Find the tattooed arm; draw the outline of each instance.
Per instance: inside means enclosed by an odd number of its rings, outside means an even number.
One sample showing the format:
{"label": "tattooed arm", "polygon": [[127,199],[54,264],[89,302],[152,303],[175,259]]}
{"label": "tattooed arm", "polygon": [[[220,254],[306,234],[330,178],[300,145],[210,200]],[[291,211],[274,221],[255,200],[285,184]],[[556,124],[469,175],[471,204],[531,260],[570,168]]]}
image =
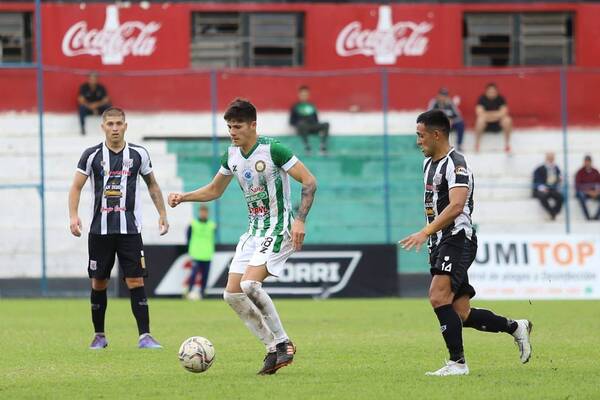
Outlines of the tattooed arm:
{"label": "tattooed arm", "polygon": [[300,250],[304,241],[305,233],[304,224],[309,211],[312,205],[317,187],[316,179],[304,165],[302,162],[298,161],[293,167],[288,170],[288,174],[294,178],[297,181],[302,184],[301,199],[301,203],[295,217],[292,227],[292,240],[295,250]]}
{"label": "tattooed arm", "polygon": [[154,176],[153,171],[147,175],[142,175],[143,178],[148,188],[149,193],[152,200],[159,214],[159,228],[161,236],[167,233],[169,229],[169,224],[167,218],[165,205],[162,193],[157,181]]}

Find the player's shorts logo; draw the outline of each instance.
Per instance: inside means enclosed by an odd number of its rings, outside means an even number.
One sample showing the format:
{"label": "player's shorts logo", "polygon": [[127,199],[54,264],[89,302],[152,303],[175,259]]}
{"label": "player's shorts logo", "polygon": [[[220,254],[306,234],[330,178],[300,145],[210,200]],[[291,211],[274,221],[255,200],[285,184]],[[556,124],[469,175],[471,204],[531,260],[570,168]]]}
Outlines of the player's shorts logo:
{"label": "player's shorts logo", "polygon": [[97,269],[97,261],[93,260],[90,260],[89,269],[93,271],[96,271]]}
{"label": "player's shorts logo", "polygon": [[265,170],[266,166],[265,162],[261,160],[260,160],[255,163],[255,170],[260,173],[261,172],[262,172]]}

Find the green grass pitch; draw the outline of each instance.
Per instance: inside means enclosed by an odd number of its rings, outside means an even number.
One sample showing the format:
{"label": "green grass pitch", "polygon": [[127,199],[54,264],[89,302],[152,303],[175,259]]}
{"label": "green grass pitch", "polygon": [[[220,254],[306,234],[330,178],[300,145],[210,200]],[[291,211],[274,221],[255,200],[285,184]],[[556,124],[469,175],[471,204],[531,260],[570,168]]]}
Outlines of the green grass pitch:
{"label": "green grass pitch", "polygon": [[[161,350],[140,350],[136,348],[137,332],[128,300],[109,299],[106,326],[110,346],[102,351],[87,350],[92,334],[88,302],[84,300],[0,300],[0,399],[261,399],[600,399],[600,301],[554,301],[474,302],[475,306],[484,307],[515,318],[525,317],[533,321],[533,358],[528,364],[520,365],[516,347],[509,335],[477,332],[469,329],[464,330],[465,351],[471,374],[463,377],[426,377],[423,372],[439,368],[447,355],[436,319],[426,300],[275,300],[288,332],[298,347],[295,363],[272,376],[257,376],[265,350],[223,301],[215,300],[196,302],[150,299],[152,333],[165,347]],[[205,336],[214,343],[217,358],[210,370],[202,374],[190,374],[180,366],[176,354],[181,341],[193,335]]]}

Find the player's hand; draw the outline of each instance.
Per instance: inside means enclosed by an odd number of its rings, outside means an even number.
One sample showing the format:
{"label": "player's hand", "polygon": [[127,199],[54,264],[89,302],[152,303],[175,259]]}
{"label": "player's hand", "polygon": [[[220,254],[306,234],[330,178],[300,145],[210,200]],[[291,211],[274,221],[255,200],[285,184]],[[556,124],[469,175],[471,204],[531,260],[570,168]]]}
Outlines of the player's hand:
{"label": "player's hand", "polygon": [[77,216],[70,218],[70,230],[73,235],[80,238],[81,234],[82,224],[80,218]]}
{"label": "player's hand", "polygon": [[305,236],[305,225],[304,221],[299,220],[295,219],[292,225],[291,236],[292,234],[292,243],[295,251],[299,251],[302,247]]}
{"label": "player's hand", "polygon": [[166,234],[169,230],[169,224],[166,216],[159,218],[159,228],[160,236],[162,236]]}
{"label": "player's hand", "polygon": [[168,204],[173,208],[175,207],[182,202],[183,194],[181,193],[169,193],[168,198]]}
{"label": "player's hand", "polygon": [[427,240],[428,236],[424,231],[419,231],[399,241],[399,243],[404,250],[410,251],[414,246],[417,253],[423,244]]}

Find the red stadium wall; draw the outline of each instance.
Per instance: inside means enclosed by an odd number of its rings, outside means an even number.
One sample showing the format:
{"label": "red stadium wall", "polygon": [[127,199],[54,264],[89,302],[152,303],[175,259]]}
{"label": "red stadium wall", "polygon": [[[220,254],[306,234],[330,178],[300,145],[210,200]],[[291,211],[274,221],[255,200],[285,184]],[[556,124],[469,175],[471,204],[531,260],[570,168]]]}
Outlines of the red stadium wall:
{"label": "red stadium wall", "polygon": [[[596,23],[600,16],[600,5],[583,3],[482,5],[478,4],[411,5],[401,4],[391,6],[393,24],[405,28],[389,46],[395,46],[397,57],[379,56],[372,43],[377,40],[378,5],[362,4],[153,4],[145,8],[135,5],[119,8],[119,24],[125,42],[106,40],[107,3],[76,4],[44,3],[42,7],[45,75],[45,108],[51,112],[74,112],[77,89],[88,70],[98,70],[114,103],[130,110],[149,111],[210,111],[210,71],[190,70],[191,11],[299,11],[305,13],[305,66],[301,68],[228,70],[217,74],[218,103],[221,110],[232,97],[243,96],[252,99],[261,110],[285,110],[294,99],[297,86],[306,82],[314,88],[313,98],[322,110],[347,110],[352,107],[365,111],[381,110],[381,71],[387,67],[389,86],[389,109],[394,110],[413,110],[422,108],[441,85],[446,86],[462,99],[461,108],[467,119],[472,119],[474,105],[485,84],[491,80],[497,82],[519,126],[541,125],[556,126],[560,124],[560,82],[558,69],[484,69],[463,67],[462,16],[465,11],[570,11],[575,13],[575,65],[568,70],[569,123],[579,125],[599,125],[600,92],[588,89],[600,86],[600,26]],[[0,86],[4,95],[0,97],[0,110],[32,111],[35,107],[35,71],[30,69],[0,69]],[[2,2],[0,11],[33,11],[33,4]],[[342,71],[341,75],[302,76],[306,71]],[[118,48],[119,56],[111,60],[100,43]],[[359,73],[347,73],[359,69]]]}

